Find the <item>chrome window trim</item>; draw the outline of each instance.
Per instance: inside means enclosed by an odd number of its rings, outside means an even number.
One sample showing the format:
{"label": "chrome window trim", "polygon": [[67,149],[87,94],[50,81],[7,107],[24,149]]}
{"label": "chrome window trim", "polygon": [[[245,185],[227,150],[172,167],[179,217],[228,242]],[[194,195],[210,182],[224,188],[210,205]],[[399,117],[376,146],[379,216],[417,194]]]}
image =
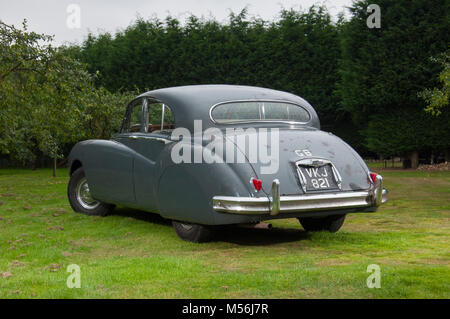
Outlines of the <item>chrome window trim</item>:
{"label": "chrome window trim", "polygon": [[163,128],[164,121],[165,109],[165,105],[163,102],[162,107],[161,122],[161,129],[160,129],[162,132]]}
{"label": "chrome window trim", "polygon": [[[210,107],[209,114],[210,120],[214,123],[220,125],[240,124],[251,123],[274,123],[297,124],[305,124],[310,123],[313,118],[310,112],[306,108],[299,104],[294,102],[283,100],[259,99],[246,99],[242,100],[229,100],[220,102],[215,104]],[[214,120],[212,116],[212,112],[216,107],[224,104],[235,103],[243,103],[246,102],[258,102],[279,103],[292,104],[305,110],[309,117],[309,120],[305,122],[294,121],[276,120],[253,120],[249,121],[245,120],[241,121],[238,120],[233,122],[227,123],[220,123]],[[261,116],[261,109],[260,111],[260,118]],[[264,114],[264,109],[263,112]],[[264,115],[265,118],[265,114]]]}
{"label": "chrome window trim", "polygon": [[141,124],[141,132],[146,133],[148,132],[148,126],[149,120],[148,115],[149,117],[148,107],[148,103],[147,99],[143,99],[142,103]]}

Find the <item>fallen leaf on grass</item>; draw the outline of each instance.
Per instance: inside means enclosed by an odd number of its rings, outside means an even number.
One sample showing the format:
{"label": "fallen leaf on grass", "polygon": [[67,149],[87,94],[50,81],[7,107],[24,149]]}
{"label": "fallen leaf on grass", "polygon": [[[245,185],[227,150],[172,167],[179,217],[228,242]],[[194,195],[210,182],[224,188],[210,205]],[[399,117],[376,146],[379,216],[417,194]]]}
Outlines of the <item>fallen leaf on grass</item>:
{"label": "fallen leaf on grass", "polygon": [[19,254],[17,258],[21,258],[26,256],[26,254],[20,254],[20,256]]}
{"label": "fallen leaf on grass", "polygon": [[53,217],[57,217],[60,216],[56,213],[53,213],[52,215]]}
{"label": "fallen leaf on grass", "polygon": [[7,278],[12,276],[13,275],[9,272],[3,272],[2,274],[2,278]]}
{"label": "fallen leaf on grass", "polygon": [[23,207],[24,210],[28,210],[32,209],[32,207],[28,205],[27,205]]}
{"label": "fallen leaf on grass", "polygon": [[18,260],[13,260],[11,263],[12,266],[16,267],[20,267],[25,265],[25,263]]}
{"label": "fallen leaf on grass", "polygon": [[62,254],[63,256],[68,257],[73,255],[73,254],[69,252],[63,251]]}
{"label": "fallen leaf on grass", "polygon": [[60,264],[52,263],[48,266],[44,267],[44,269],[47,269],[52,272],[55,272],[59,270],[61,266]]}
{"label": "fallen leaf on grass", "polygon": [[45,230],[64,230],[64,227],[60,226],[52,226],[54,227],[50,227]]}
{"label": "fallen leaf on grass", "polygon": [[15,246],[12,246],[7,249],[11,250],[14,250],[15,248]]}

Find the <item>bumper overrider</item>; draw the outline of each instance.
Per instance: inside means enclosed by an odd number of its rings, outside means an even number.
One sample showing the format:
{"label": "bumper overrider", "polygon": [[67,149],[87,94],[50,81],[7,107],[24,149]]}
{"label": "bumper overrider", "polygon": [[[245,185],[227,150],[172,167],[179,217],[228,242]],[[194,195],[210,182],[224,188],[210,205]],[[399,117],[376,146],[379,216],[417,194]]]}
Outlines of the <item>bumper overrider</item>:
{"label": "bumper overrider", "polygon": [[291,213],[317,211],[348,209],[365,209],[376,208],[387,201],[387,190],[383,188],[383,181],[381,176],[377,175],[375,181],[367,191],[344,191],[328,193],[280,196],[279,189],[280,183],[278,179],[273,180],[272,185],[271,197],[250,197],[216,196],[213,197],[213,209],[218,212],[237,214],[264,214],[277,215],[280,213]]}

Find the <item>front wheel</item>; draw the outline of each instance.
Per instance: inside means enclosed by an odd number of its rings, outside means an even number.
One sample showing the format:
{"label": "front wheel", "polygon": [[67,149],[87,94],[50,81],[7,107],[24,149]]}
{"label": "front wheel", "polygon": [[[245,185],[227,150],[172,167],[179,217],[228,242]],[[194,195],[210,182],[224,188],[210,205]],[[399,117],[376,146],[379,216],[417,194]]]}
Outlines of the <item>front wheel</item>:
{"label": "front wheel", "polygon": [[320,231],[325,230],[333,233],[338,231],[344,223],[346,215],[330,215],[332,216],[320,217],[317,218],[313,217],[298,218],[301,224],[306,231]]}
{"label": "front wheel", "polygon": [[80,167],[72,173],[68,186],[68,198],[71,206],[73,210],[79,213],[86,214],[86,215],[103,216],[107,215],[115,206],[105,203],[101,202],[92,198],[84,171],[82,167]]}
{"label": "front wheel", "polygon": [[180,238],[186,241],[197,242],[206,242],[210,240],[212,236],[211,228],[203,225],[186,223],[176,221],[172,221],[173,226],[175,231]]}

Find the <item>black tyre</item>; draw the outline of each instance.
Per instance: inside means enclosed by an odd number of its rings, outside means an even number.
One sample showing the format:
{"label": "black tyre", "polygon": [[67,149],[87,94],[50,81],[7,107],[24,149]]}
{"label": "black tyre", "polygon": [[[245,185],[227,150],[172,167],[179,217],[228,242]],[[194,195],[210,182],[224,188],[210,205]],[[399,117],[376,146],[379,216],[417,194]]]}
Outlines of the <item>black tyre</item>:
{"label": "black tyre", "polygon": [[212,236],[212,230],[207,226],[196,224],[184,223],[176,221],[172,221],[173,226],[178,236],[182,239],[186,241],[197,242],[206,242],[210,240]]}
{"label": "black tyre", "polygon": [[346,215],[330,215],[332,216],[320,217],[316,218],[312,217],[298,218],[301,224],[306,231],[319,231],[326,230],[333,233],[338,231],[344,223]]}
{"label": "black tyre", "polygon": [[114,205],[103,203],[92,198],[92,197],[89,191],[89,187],[82,166],[72,173],[68,186],[68,198],[71,206],[74,211],[80,213],[88,215],[99,216],[104,216],[114,209]]}

